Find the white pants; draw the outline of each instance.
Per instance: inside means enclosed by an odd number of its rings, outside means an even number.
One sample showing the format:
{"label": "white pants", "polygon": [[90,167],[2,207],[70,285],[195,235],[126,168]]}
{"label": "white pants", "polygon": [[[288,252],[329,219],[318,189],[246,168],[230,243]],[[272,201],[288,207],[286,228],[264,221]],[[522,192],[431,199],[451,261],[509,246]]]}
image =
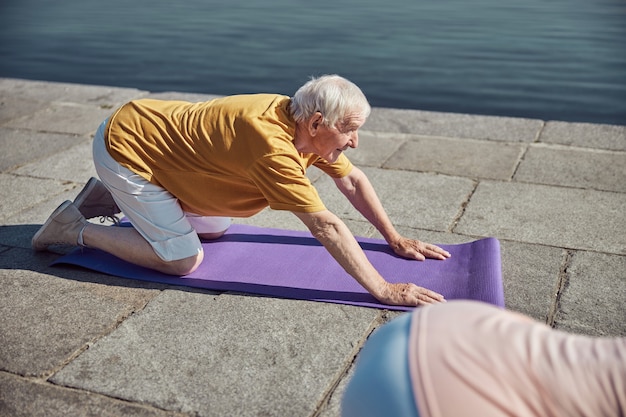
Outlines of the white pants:
{"label": "white pants", "polygon": [[227,217],[204,217],[183,211],[177,199],[165,189],[149,182],[139,175],[122,166],[109,155],[103,138],[107,122],[106,119],[100,126],[94,138],[93,145],[93,157],[96,170],[102,182],[110,191],[119,207],[134,227],[150,244],[157,255],[165,261],[171,261],[183,259],[199,253],[203,250],[197,233],[216,233],[225,231],[231,225],[231,219]]}

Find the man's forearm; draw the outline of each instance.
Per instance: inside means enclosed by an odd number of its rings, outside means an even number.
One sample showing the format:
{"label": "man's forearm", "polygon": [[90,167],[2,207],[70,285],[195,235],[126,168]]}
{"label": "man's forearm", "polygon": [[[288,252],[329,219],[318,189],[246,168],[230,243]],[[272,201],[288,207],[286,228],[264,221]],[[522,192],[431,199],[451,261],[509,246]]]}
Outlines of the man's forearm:
{"label": "man's forearm", "polygon": [[321,213],[295,213],[305,224],[309,229],[314,237],[321,243],[333,257],[344,269],[349,274],[370,293],[378,298],[382,293],[386,284],[385,280],[378,272],[369,261],[356,240],[344,222],[331,212],[326,211]]}
{"label": "man's forearm", "polygon": [[380,232],[388,243],[391,243],[400,237],[388,216],[373,187],[366,175],[359,169],[355,167],[353,172],[349,176],[336,180],[336,184],[340,190],[357,210]]}
{"label": "man's forearm", "polygon": [[411,283],[389,283],[379,274],[370,262],[349,229],[339,218],[329,211],[315,213],[295,213],[309,229],[314,236],[321,242],[337,262],[360,284],[379,301],[385,304],[415,306],[421,304],[428,304],[442,301],[443,297],[439,294]]}

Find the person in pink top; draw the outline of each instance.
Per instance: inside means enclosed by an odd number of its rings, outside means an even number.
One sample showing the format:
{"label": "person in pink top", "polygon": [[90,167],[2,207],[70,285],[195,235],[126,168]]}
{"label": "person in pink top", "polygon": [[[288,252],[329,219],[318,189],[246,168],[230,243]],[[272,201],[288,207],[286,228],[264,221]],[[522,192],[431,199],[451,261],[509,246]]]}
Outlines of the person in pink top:
{"label": "person in pink top", "polygon": [[472,301],[455,300],[445,303],[418,308],[385,324],[370,337],[360,354],[354,372],[342,399],[342,417],[373,417],[377,416],[418,417],[477,416],[484,417],[516,416],[577,417],[624,416],[626,412],[626,338],[597,338],[558,331],[517,313],[510,312],[488,304]]}

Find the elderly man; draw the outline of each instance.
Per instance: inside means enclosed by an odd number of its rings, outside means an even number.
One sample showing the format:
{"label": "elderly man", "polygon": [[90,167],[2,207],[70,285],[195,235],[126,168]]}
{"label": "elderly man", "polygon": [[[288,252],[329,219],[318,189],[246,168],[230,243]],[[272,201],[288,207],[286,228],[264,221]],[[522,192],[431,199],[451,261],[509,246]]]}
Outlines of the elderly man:
{"label": "elderly man", "polygon": [[[97,248],[132,263],[181,277],[194,271],[204,258],[200,239],[216,239],[228,229],[231,217],[249,217],[266,207],[293,212],[346,271],[382,303],[413,306],[443,301],[441,295],[412,284],[390,284],[375,270],[344,223],[326,208],[305,173],[308,166],[315,165],[333,178],[337,186],[355,208],[373,224],[399,256],[420,260],[428,257],[443,260],[451,255],[439,247],[401,236],[392,225],[367,177],[346,158],[342,151],[358,147],[358,130],[365,122],[371,109],[363,93],[356,85],[336,74],[312,79],[300,88],[293,97],[270,94],[237,95],[200,103],[143,99],[126,103],[101,125],[94,138],[93,153],[96,170],[102,182],[92,178],[74,201],[61,204],[33,237],[32,243],[34,250],[43,250],[54,244],[68,244]],[[135,228],[110,227],[87,222],[86,218],[113,215],[121,210]]]}

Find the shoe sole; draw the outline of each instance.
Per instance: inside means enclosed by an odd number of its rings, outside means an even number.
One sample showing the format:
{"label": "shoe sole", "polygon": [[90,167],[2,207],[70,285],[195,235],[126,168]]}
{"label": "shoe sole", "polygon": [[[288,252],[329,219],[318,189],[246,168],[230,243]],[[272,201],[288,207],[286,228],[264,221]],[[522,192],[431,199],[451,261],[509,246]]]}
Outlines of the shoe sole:
{"label": "shoe sole", "polygon": [[75,203],[76,207],[80,209],[81,206],[84,202],[87,197],[90,193],[96,186],[98,181],[95,177],[91,177],[87,183],[83,188],[81,191],[74,200],[74,205]]}
{"label": "shoe sole", "polygon": [[41,251],[46,250],[48,246],[40,246],[36,245],[37,240],[39,239],[49,225],[53,222],[57,215],[67,208],[73,202],[67,200],[54,210],[47,220],[32,238],[31,243],[32,248],[37,251]]}

